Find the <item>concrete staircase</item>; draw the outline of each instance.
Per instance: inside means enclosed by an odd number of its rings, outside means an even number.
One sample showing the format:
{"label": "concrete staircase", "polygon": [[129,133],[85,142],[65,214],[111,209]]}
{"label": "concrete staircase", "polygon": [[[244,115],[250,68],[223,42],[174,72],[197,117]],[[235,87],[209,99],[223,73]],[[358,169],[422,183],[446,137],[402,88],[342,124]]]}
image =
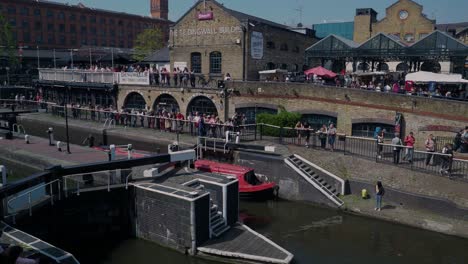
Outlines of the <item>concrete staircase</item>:
{"label": "concrete staircase", "polygon": [[[337,206],[340,207],[344,204],[342,200],[338,197],[345,191],[339,190],[330,183],[323,177],[322,178],[323,171],[318,171],[320,170],[296,155],[292,155],[285,159],[285,163],[294,170],[319,191]],[[341,185],[344,186],[344,181]]]}
{"label": "concrete staircase", "polygon": [[226,221],[223,217],[221,212],[219,211],[218,210],[218,206],[212,202],[211,201],[212,205],[210,209],[210,231],[212,235],[212,236],[217,237],[221,236],[221,235],[231,228],[227,225]]}
{"label": "concrete staircase", "polygon": [[[212,237],[218,237],[220,236],[228,230],[231,228],[227,225],[226,221],[223,216],[221,211],[218,210],[218,206],[214,203],[213,199],[210,198],[210,205],[211,203],[210,212],[210,232]],[[198,190],[203,190],[205,189],[204,185],[199,182],[200,181],[196,181],[189,184],[187,184],[187,186]]]}

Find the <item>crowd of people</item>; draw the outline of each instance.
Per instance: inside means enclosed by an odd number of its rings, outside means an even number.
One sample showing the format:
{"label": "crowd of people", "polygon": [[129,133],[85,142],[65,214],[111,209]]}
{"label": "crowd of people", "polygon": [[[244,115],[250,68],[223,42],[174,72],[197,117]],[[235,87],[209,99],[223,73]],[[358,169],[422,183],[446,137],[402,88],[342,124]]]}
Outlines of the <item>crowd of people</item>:
{"label": "crowd of people", "polygon": [[[88,67],[84,66],[73,67],[64,66],[61,70],[82,70],[86,72],[112,72],[119,73],[117,72],[137,73],[149,76],[150,81],[150,85],[160,86],[181,87],[196,87],[196,77],[203,78],[201,74],[197,73],[192,69],[190,71],[188,67],[179,68],[181,67],[176,67],[171,70],[165,67],[158,67],[155,65],[152,66],[135,64],[136,65],[118,65],[114,67],[110,66],[104,66],[92,65]],[[228,81],[232,80],[230,73],[225,73],[223,80]]]}
{"label": "crowd of people", "polygon": [[[438,163],[441,162],[441,167],[439,171],[440,174],[450,176],[452,172],[452,165],[454,157],[454,153],[457,151],[464,153],[468,153],[468,125],[465,129],[458,132],[452,143],[444,143],[441,149],[437,154],[438,146],[433,134],[429,135],[424,142],[424,152],[425,157],[424,162],[425,166],[434,166]],[[401,151],[404,149],[403,160],[411,164],[413,163],[415,144],[417,143],[413,132],[411,132],[402,140],[399,133],[395,133],[395,135],[391,142],[393,153],[393,164],[400,164],[400,158],[402,155]],[[377,137],[379,144],[383,143],[383,131]],[[381,159],[382,145],[379,145],[378,156]]]}
{"label": "crowd of people", "polygon": [[[129,109],[122,108],[118,110],[112,107],[93,106],[93,105],[84,106],[73,103],[69,106],[72,118],[81,119],[81,118],[90,119],[94,121],[112,120],[113,124],[128,127],[145,127],[150,129],[154,129],[166,132],[182,133],[187,132],[194,136],[221,138],[225,138],[225,131],[240,132],[242,126],[245,126],[246,119],[245,115],[236,113],[224,123],[216,114],[211,113],[191,112],[186,116],[176,109],[167,110],[166,108],[160,107],[155,110]],[[64,115],[63,105],[52,108],[55,114]]]}

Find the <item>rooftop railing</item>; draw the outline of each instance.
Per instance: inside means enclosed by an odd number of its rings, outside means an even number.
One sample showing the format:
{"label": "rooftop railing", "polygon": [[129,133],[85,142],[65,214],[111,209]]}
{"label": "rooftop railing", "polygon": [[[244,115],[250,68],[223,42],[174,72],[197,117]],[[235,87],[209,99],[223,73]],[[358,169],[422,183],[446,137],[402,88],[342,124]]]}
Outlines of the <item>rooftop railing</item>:
{"label": "rooftop railing", "polygon": [[87,83],[119,84],[125,84],[148,85],[150,84],[150,77],[149,73],[131,72],[117,72],[99,71],[78,70],[58,69],[39,69],[39,80],[44,81],[68,82]]}

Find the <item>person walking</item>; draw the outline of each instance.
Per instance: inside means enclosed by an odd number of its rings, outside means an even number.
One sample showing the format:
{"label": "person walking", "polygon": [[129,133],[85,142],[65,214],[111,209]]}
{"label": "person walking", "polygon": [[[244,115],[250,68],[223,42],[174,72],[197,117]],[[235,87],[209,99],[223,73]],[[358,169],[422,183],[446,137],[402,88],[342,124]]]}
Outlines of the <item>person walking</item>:
{"label": "person walking", "polygon": [[415,138],[413,132],[409,132],[411,133],[409,135],[405,137],[404,142],[406,147],[406,154],[403,159],[404,160],[408,160],[409,163],[412,163],[414,152]]}
{"label": "person walking", "polygon": [[385,193],[385,189],[384,189],[382,184],[381,181],[378,181],[375,187],[376,197],[376,205],[375,210],[377,211],[381,211],[382,205],[382,199]]}
{"label": "person walking", "polygon": [[[426,140],[425,143],[426,152],[428,152],[428,153],[426,157],[426,163],[425,161],[426,166],[429,166],[430,164],[431,159],[433,158],[433,154],[435,151],[435,142],[431,133]],[[433,162],[434,164],[434,161]]]}
{"label": "person walking", "polygon": [[333,153],[334,149],[334,146],[336,138],[337,131],[333,123],[329,125],[330,126],[328,130],[328,141],[330,148],[330,149]]}
{"label": "person walking", "polygon": [[395,137],[393,138],[391,142],[393,146],[393,163],[395,164],[399,164],[400,158],[400,152],[402,147],[402,142],[399,136],[399,133],[395,133]]}

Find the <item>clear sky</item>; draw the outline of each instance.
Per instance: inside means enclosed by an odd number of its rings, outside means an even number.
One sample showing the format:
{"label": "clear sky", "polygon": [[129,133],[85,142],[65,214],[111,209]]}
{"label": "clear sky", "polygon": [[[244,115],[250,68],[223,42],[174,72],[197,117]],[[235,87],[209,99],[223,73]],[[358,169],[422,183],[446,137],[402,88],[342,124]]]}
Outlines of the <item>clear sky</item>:
{"label": "clear sky", "polygon": [[[298,9],[302,9],[302,21],[304,25],[309,26],[314,23],[346,21],[352,21],[356,8],[374,8],[379,14],[379,19],[383,17],[385,13],[385,8],[397,1],[395,0],[218,0],[223,3],[228,7],[246,13],[264,18],[278,23],[297,24],[300,20],[301,15]],[[468,0],[419,0],[415,1],[424,6],[424,13],[431,19],[437,18],[437,23],[444,23],[463,22],[468,21]],[[141,15],[149,15],[150,11],[150,7],[149,0],[52,0],[58,2],[74,4],[81,3],[89,7],[99,8]],[[197,0],[169,0],[170,4],[170,8],[169,19],[175,21],[189,9]]]}

